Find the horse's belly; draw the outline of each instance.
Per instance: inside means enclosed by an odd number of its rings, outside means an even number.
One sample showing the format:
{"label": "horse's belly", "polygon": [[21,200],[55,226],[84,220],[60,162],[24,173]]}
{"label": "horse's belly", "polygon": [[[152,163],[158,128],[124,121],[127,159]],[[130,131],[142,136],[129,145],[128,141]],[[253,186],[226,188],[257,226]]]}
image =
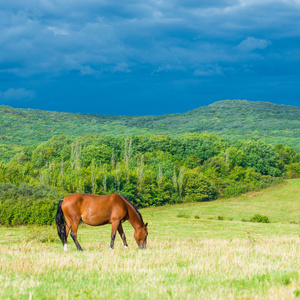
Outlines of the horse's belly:
{"label": "horse's belly", "polygon": [[83,222],[89,225],[96,226],[102,225],[106,224],[110,222],[110,212],[109,214],[106,212],[100,211],[88,210],[82,214],[81,218]]}

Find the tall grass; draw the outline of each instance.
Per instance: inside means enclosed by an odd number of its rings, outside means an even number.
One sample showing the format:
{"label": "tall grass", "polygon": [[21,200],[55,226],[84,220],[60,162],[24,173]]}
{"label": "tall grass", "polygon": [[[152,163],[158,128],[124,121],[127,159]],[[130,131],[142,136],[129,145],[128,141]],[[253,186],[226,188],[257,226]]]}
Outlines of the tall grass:
{"label": "tall grass", "polygon": [[159,298],[190,299],[211,299],[215,298],[224,299],[236,299],[240,297],[290,299],[299,288],[299,265],[300,261],[299,254],[300,246],[298,237],[287,237],[256,239],[250,237],[246,239],[221,240],[217,239],[198,239],[192,238],[187,241],[164,241],[152,239],[147,250],[143,251],[138,250],[131,239],[131,247],[125,250],[119,241],[114,251],[108,249],[108,243],[98,242],[84,242],[85,251],[79,254],[72,245],[70,252],[62,253],[62,246],[57,243],[49,243],[43,244],[23,242],[10,245],[1,245],[0,254],[1,271],[0,276],[0,298],[5,299],[10,298],[27,299],[32,295],[33,299],[87,299],[95,298],[106,299],[110,298],[129,299],[155,299]]}

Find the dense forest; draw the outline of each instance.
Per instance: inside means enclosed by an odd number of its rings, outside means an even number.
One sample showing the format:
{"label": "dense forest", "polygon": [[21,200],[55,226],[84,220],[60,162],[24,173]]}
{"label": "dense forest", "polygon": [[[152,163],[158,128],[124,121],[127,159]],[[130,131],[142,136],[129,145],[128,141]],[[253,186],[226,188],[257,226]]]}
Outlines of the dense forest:
{"label": "dense forest", "polygon": [[36,146],[26,146],[9,161],[0,163],[0,224],[8,225],[29,224],[53,224],[58,200],[66,194],[78,192],[98,194],[119,193],[125,196],[133,203],[140,207],[188,202],[209,201],[222,197],[236,196],[249,191],[254,191],[281,183],[284,178],[300,177],[300,156],[293,148],[279,144],[275,146],[258,140],[230,140],[211,134],[192,133],[173,137],[161,135],[132,135],[124,136],[90,135],[75,137],[64,135],[57,135]]}
{"label": "dense forest", "polygon": [[139,207],[190,202],[209,201],[222,197],[230,197],[257,190],[281,183],[284,178],[295,178],[300,176],[300,108],[261,102],[237,101],[222,101],[182,114],[137,117],[131,116],[109,116],[50,112],[28,109],[17,109],[6,106],[0,106],[1,136],[0,134],[0,224],[8,225],[31,224],[53,224],[58,200],[68,194],[77,192],[99,194],[119,193],[127,197],[131,202]]}
{"label": "dense forest", "polygon": [[0,106],[0,160],[7,161],[22,150],[24,146],[37,145],[48,140],[53,136],[63,134],[75,137],[92,134],[117,136],[128,135],[159,134],[175,137],[182,134],[191,133],[213,133],[228,139],[237,140],[235,139],[253,138],[267,142],[275,146],[280,143],[293,148],[300,154],[300,107],[280,105],[264,102],[252,102],[244,100],[227,100],[214,103],[206,107],[202,107],[183,114],[173,114],[158,116],[119,116],[65,113],[42,111],[38,110],[13,108],[8,106]]}

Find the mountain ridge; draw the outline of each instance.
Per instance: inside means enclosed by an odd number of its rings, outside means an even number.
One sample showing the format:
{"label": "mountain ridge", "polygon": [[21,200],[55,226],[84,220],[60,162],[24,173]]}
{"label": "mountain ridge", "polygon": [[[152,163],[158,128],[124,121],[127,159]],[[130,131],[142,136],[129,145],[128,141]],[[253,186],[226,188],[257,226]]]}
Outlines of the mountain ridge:
{"label": "mountain ridge", "polygon": [[193,133],[213,133],[228,138],[256,138],[274,144],[281,143],[292,147],[300,153],[300,144],[297,140],[300,136],[300,107],[260,101],[236,100],[222,100],[209,105],[199,107],[184,113],[158,115],[139,116],[88,114],[63,112],[47,111],[32,109],[15,108],[3,105],[0,106],[0,155],[6,159],[10,157],[20,148],[24,146],[33,145],[46,141],[54,135],[66,134],[72,136],[77,136],[95,134],[105,135],[158,134],[173,135]]}
{"label": "mountain ridge", "polygon": [[1,112],[4,108],[16,110],[34,111],[38,113],[43,113],[41,112],[50,113],[48,112],[63,114],[81,115],[100,116],[113,117],[117,116],[122,117],[136,118],[143,117],[157,117],[168,116],[188,114],[202,109],[205,108],[215,107],[222,106],[222,104],[230,105],[240,103],[244,104],[246,103],[250,103],[253,105],[266,105],[276,107],[294,108],[299,110],[300,112],[300,106],[295,106],[282,104],[278,104],[266,101],[252,101],[244,99],[245,100],[236,99],[232,99],[234,100],[220,100],[212,103],[206,106],[200,106],[186,112],[180,113],[173,113],[158,115],[132,115],[134,116],[128,115],[103,114],[82,113],[76,112],[78,113],[63,111],[63,112],[48,110],[37,109],[27,108],[18,108],[7,105],[2,104],[1,106],[0,104],[0,108]]}

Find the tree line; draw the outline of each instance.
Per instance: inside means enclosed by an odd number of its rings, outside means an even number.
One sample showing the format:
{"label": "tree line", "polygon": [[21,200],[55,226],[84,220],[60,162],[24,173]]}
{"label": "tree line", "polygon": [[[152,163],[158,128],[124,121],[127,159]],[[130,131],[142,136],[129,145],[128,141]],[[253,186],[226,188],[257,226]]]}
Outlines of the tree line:
{"label": "tree line", "polygon": [[[141,207],[188,202],[209,201],[222,197],[236,196],[246,192],[257,190],[280,183],[284,177],[293,178],[300,176],[300,155],[292,148],[279,144],[275,146],[256,140],[241,140],[231,141],[212,134],[202,134],[192,133],[177,137],[150,135],[116,137],[101,135],[91,135],[74,138],[66,135],[54,136],[46,142],[42,143],[36,147],[28,146],[18,153],[8,162],[0,162],[0,181],[2,188],[0,195],[0,223],[4,224],[35,223],[47,224],[52,222],[55,205],[59,198],[70,193],[85,193],[100,194],[119,193],[125,196],[133,203]],[[36,219],[29,221],[21,218],[29,219],[33,213],[26,215],[30,202],[35,211],[46,208],[48,219],[40,221]],[[19,211],[19,218],[10,212],[10,219],[4,215],[13,207]],[[35,201],[41,201],[37,209]],[[48,191],[42,194],[41,190]]]}

